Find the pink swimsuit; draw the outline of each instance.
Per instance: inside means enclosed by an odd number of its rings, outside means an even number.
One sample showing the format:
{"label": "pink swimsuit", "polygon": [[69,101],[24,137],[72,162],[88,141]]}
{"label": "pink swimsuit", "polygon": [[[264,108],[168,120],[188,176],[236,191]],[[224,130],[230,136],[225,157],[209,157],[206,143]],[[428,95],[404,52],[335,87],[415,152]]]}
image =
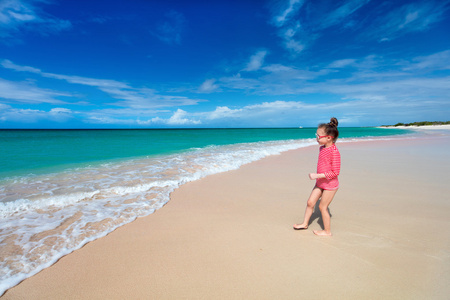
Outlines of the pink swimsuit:
{"label": "pink swimsuit", "polygon": [[316,179],[316,186],[322,189],[327,190],[337,190],[339,187],[338,174],[339,176],[341,163],[340,154],[338,149],[334,144],[327,148],[325,146],[321,146],[320,149],[317,167],[317,173],[320,174],[324,173],[326,178],[322,178]]}

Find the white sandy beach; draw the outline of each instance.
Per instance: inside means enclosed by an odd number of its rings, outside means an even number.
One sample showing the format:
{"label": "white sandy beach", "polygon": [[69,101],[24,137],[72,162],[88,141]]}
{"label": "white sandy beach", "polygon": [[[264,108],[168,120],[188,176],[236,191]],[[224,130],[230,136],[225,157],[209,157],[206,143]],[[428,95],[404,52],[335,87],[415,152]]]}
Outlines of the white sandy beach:
{"label": "white sandy beach", "polygon": [[327,299],[447,299],[450,292],[450,188],[448,181],[450,139],[448,135],[426,135],[420,138],[337,144],[342,156],[341,187],[330,207],[333,237],[317,237],[311,231],[320,228],[320,217],[315,213],[308,231],[293,231],[292,225],[302,220],[306,201],[314,183],[308,179],[308,173],[315,170],[318,151],[317,146],[286,152],[245,166],[237,170],[210,176],[198,181],[186,184],[174,192],[169,203],[152,215],[136,220],[62,258],[57,263],[6,292],[1,299]]}

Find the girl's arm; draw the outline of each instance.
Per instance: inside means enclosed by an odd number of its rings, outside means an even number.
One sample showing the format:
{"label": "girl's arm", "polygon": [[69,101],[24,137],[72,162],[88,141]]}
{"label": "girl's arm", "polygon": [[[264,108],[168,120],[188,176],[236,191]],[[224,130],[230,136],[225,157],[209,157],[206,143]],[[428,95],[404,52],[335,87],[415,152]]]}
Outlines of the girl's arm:
{"label": "girl's arm", "polygon": [[316,174],[318,173],[310,173],[309,176],[310,179],[313,180],[320,178],[325,178],[329,180],[330,180],[339,176],[341,164],[340,154],[339,151],[333,151],[332,153],[331,166],[331,170],[324,173]]}
{"label": "girl's arm", "polygon": [[326,178],[325,174],[310,173],[309,176],[310,179],[313,180],[320,178]]}
{"label": "girl's arm", "polygon": [[329,180],[333,179],[338,177],[340,173],[341,164],[341,160],[339,151],[336,149],[337,150],[332,152],[331,165],[331,170],[327,172],[323,173],[324,177],[319,177],[322,178],[326,178]]}

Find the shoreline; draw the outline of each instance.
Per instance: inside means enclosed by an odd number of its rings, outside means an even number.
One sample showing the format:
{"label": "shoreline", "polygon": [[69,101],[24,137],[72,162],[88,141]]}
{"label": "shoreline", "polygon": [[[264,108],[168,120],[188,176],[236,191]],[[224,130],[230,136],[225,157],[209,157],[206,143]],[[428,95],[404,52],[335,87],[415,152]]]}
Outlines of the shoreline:
{"label": "shoreline", "polygon": [[376,128],[396,129],[403,129],[422,130],[450,130],[450,125],[446,124],[447,125],[428,125],[418,126],[414,125],[406,126],[382,126]]}
{"label": "shoreline", "polygon": [[[438,299],[450,291],[444,284],[449,278],[448,261],[449,241],[439,241],[443,230],[448,232],[445,212],[449,212],[448,205],[436,190],[431,196],[436,207],[430,207],[418,195],[425,197],[425,190],[444,183],[445,176],[439,178],[434,175],[436,171],[429,163],[437,163],[445,152],[432,146],[436,143],[427,137],[408,140],[372,141],[363,143],[347,142],[338,145],[344,160],[340,191],[331,206],[333,238],[329,239],[314,236],[311,230],[320,228],[316,218],[308,231],[300,233],[292,230],[292,225],[302,218],[305,203],[313,183],[306,179],[308,172],[315,169],[317,150],[314,146],[285,152],[280,155],[271,156],[244,166],[237,170],[208,176],[200,180],[185,184],[173,192],[170,201],[161,209],[149,216],[138,219],[62,258],[55,264],[7,291],[1,299],[11,299],[26,295],[42,298],[90,298],[99,299],[106,295],[112,299],[152,296],[157,299],[170,299],[184,297],[189,299],[202,297],[215,299],[270,298],[298,299],[298,292],[305,296],[347,295],[346,299],[356,299],[368,291],[375,298],[404,296],[412,299],[432,293]],[[380,187],[380,191],[373,191],[361,202],[355,195],[361,196],[368,185],[367,178]],[[426,272],[425,277],[401,269],[402,262]],[[319,284],[323,275],[331,280],[331,291],[320,291]],[[414,219],[430,222],[425,229],[414,227]],[[418,164],[423,172],[418,174],[411,162],[410,158],[421,158]],[[305,271],[309,273],[302,283],[296,279]],[[398,187],[398,177],[408,183],[407,187]],[[444,172],[448,163],[444,160],[437,171]],[[403,222],[412,228],[400,228],[391,232]],[[424,150],[433,152],[432,157],[424,157]],[[431,229],[441,230],[441,234],[427,232]],[[448,137],[436,137],[448,144]],[[334,278],[334,273],[342,274],[342,278]],[[379,286],[387,287],[385,291],[378,291]],[[403,212],[402,204],[406,205],[407,213]],[[403,149],[406,145],[409,151],[405,154]],[[368,153],[372,160],[365,161]],[[432,177],[423,179],[418,175]],[[395,195],[396,201],[389,201]]]}

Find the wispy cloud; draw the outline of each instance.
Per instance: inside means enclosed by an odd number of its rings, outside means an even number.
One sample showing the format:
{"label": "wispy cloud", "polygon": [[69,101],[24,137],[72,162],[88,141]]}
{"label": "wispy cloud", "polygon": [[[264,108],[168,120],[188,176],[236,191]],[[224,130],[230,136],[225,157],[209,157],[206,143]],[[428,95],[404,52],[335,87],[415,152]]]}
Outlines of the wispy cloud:
{"label": "wispy cloud", "polygon": [[370,2],[370,0],[353,0],[349,1],[346,1],[339,6],[335,9],[324,16],[325,17],[319,21],[318,25],[322,28],[326,28],[340,23],[346,18],[354,13],[359,9]]}
{"label": "wispy cloud", "polygon": [[62,104],[67,104],[67,102],[62,101],[56,98],[62,96],[71,97],[72,95],[68,93],[60,92],[44,89],[39,88],[35,86],[28,82],[16,82],[5,80],[0,78],[0,98],[4,99],[4,101],[12,103],[14,102],[31,104],[46,103],[57,105]]}
{"label": "wispy cloud", "polygon": [[266,56],[268,52],[266,50],[262,50],[260,51],[259,51],[255,54],[251,56],[250,60],[247,65],[244,71],[254,71],[259,70],[262,66],[264,62],[265,56]]}
{"label": "wispy cloud", "polygon": [[218,91],[219,87],[220,86],[216,84],[216,79],[206,79],[201,85],[198,90],[198,92],[203,93],[209,93]]}
{"label": "wispy cloud", "polygon": [[[368,0],[333,1],[330,5],[321,5],[316,1],[285,0],[274,2],[278,5],[272,5],[272,15],[271,22],[276,28],[286,50],[295,57],[309,47],[328,30],[335,26],[340,31],[351,28],[355,30],[364,28],[360,35],[364,40],[389,41],[409,33],[429,30],[434,24],[443,20],[446,13],[450,8],[450,0],[439,1],[435,0],[427,1],[414,1],[404,4],[395,2],[382,4]],[[362,9],[366,9],[367,18],[355,18]]]}
{"label": "wispy cloud", "polygon": [[17,65],[8,60],[3,60],[1,64],[4,68],[11,69],[16,71],[33,73],[43,77],[66,81],[68,83],[84,85],[94,87],[106,93],[114,99],[119,99],[120,101],[109,103],[111,105],[126,107],[137,109],[163,107],[194,105],[204,100],[196,99],[191,99],[184,96],[162,95],[156,91],[145,87],[139,88],[132,87],[129,84],[114,80],[104,79],[99,79],[77,76],[49,73],[33,67]]}
{"label": "wispy cloud", "polygon": [[224,124],[231,124],[234,126],[247,126],[251,124],[258,126],[268,126],[272,124],[285,124],[292,123],[293,118],[298,118],[299,113],[309,112],[321,105],[309,105],[301,102],[293,101],[275,101],[273,102],[266,102],[258,104],[248,105],[236,108],[232,108],[225,106],[219,106],[211,111],[193,112],[189,113],[185,111],[178,110],[173,116],[168,119],[157,118],[147,121],[154,124],[158,123],[170,125],[205,125],[220,126]]}
{"label": "wispy cloud", "polygon": [[18,35],[19,31],[36,31],[43,35],[47,35],[51,33],[56,33],[65,30],[70,29],[72,25],[70,21],[60,19],[45,12],[34,6],[34,3],[47,3],[47,1],[28,0],[2,0],[0,3],[0,37],[2,37],[4,42],[8,42],[20,39]]}
{"label": "wispy cloud", "polygon": [[302,0],[285,0],[283,1],[274,1],[272,4],[272,15],[271,23],[278,28],[278,35],[282,40],[284,46],[292,55],[296,55],[303,51],[306,42],[303,38],[303,29],[299,20],[299,12],[305,2]]}
{"label": "wispy cloud", "polygon": [[[355,0],[340,2],[334,6],[330,5],[324,6],[319,10],[320,5],[313,1],[309,2],[300,0],[286,0],[284,1],[277,1],[272,7],[272,15],[271,23],[278,28],[278,35],[282,40],[284,46],[294,57],[302,52],[318,38],[321,36],[323,30],[335,25],[341,24],[350,16],[367,4],[371,0]],[[308,23],[308,27],[303,25]]]}
{"label": "wispy cloud", "polygon": [[[388,81],[384,80],[358,82],[350,83],[344,81],[338,82],[329,82],[317,85],[313,88],[318,92],[319,90],[341,96],[344,99],[366,99],[370,98],[377,99],[388,99],[398,101],[402,101],[410,103],[408,106],[426,101],[433,98],[438,101],[448,101],[446,94],[450,93],[450,77],[436,78],[429,78],[422,77],[418,78],[392,78]],[[380,106],[384,106],[386,103],[379,103]],[[314,90],[309,88],[308,91]]]}
{"label": "wispy cloud", "polygon": [[[220,106],[211,111],[195,112],[182,112],[182,120],[194,120],[200,124],[214,126],[219,126],[226,124],[235,126],[291,126],[309,124],[317,124],[318,120],[328,120],[330,111],[340,119],[341,123],[350,125],[360,122],[374,122],[375,124],[381,120],[385,122],[396,122],[400,119],[407,118],[422,118],[425,111],[433,111],[435,107],[440,107],[442,111],[441,115],[445,116],[450,109],[450,104],[447,98],[436,97],[432,100],[412,101],[413,93],[400,97],[401,92],[392,94],[378,93],[379,89],[390,89],[394,92],[397,85],[404,91],[418,85],[425,87],[431,83],[430,89],[448,86],[450,78],[446,78],[440,82],[407,80],[384,85],[375,83],[371,84],[351,85],[337,84],[330,86],[328,91],[334,89],[335,94],[342,95],[340,101],[317,102],[311,101],[284,101],[280,100],[236,107]],[[167,120],[158,118],[158,122],[169,124]],[[320,85],[319,89],[327,85]]]}
{"label": "wispy cloud", "polygon": [[20,109],[11,107],[7,105],[1,104],[0,107],[0,122],[5,122],[34,123],[45,120],[54,122],[63,123],[73,118],[73,113],[71,110],[64,108],[54,108],[49,111],[40,110],[34,109]]}
{"label": "wispy cloud", "polygon": [[325,69],[317,71],[313,71],[306,69],[299,69],[293,66],[287,66],[280,64],[272,64],[262,66],[256,76],[253,73],[248,75],[245,71],[232,76],[222,77],[217,80],[217,84],[221,86],[225,90],[239,90],[260,95],[285,95],[297,93],[301,87],[308,83],[308,81],[313,80],[330,72],[330,70]]}
{"label": "wispy cloud", "polygon": [[109,114],[104,110],[97,114],[88,113],[88,117],[86,121],[89,123],[98,124],[112,124],[117,125],[140,126],[159,126],[163,125],[168,126],[182,126],[199,125],[203,123],[199,120],[194,118],[196,116],[189,115],[185,110],[177,109],[170,117],[166,118],[156,117],[146,118],[142,116],[119,117],[118,115],[114,114]]}
{"label": "wispy cloud", "polygon": [[408,71],[415,70],[428,70],[432,69],[439,70],[450,70],[450,49],[445,51],[440,52],[427,56],[423,56],[414,58],[411,63],[407,63],[404,69]]}
{"label": "wispy cloud", "polygon": [[338,69],[348,67],[354,65],[356,61],[355,59],[343,59],[335,61],[328,65],[328,68],[336,68]]}
{"label": "wispy cloud", "polygon": [[298,11],[300,9],[304,2],[304,0],[290,0],[286,1],[275,1],[273,4],[273,9],[275,16],[274,14],[273,20],[272,20],[275,25],[275,26],[280,27],[284,26]]}
{"label": "wispy cloud", "polygon": [[[442,105],[449,101],[447,96],[450,92],[450,77],[438,71],[450,69],[448,62],[450,57],[450,50],[425,56],[415,57],[408,60],[400,59],[388,59],[381,56],[371,55],[359,58],[350,58],[334,61],[324,66],[313,66],[309,69],[304,70],[295,67],[278,64],[274,64],[261,67],[261,71],[249,77],[245,72],[233,76],[218,78],[217,83],[225,91],[244,91],[251,94],[260,95],[285,96],[290,95],[304,98],[308,95],[327,93],[332,97],[343,102],[354,101],[382,101],[377,105],[389,107],[389,101],[401,102],[406,106],[412,106],[408,103],[430,104],[430,99]],[[236,117],[236,111],[231,111],[222,106],[212,115],[218,115],[221,111],[225,115]]]}
{"label": "wispy cloud", "polygon": [[450,7],[450,1],[446,0],[444,1],[420,1],[406,4],[394,9],[385,15],[376,19],[371,28],[366,31],[364,35],[370,38],[374,38],[380,41],[386,41],[394,39],[408,33],[428,30],[433,24],[442,20],[446,12]]}

